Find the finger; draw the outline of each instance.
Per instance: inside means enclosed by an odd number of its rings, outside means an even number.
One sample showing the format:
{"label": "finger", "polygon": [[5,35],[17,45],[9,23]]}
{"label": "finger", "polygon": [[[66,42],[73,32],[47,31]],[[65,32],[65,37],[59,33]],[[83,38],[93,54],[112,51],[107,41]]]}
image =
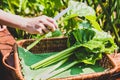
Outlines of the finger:
{"label": "finger", "polygon": [[41,28],[36,29],[37,31],[36,35],[37,34],[43,35],[44,33]]}
{"label": "finger", "polygon": [[49,22],[51,22],[54,26],[56,30],[58,27],[57,23],[53,18],[46,16],[43,15],[44,19],[45,19]]}
{"label": "finger", "polygon": [[40,23],[34,28],[38,29],[39,29],[39,28],[43,30],[44,33],[48,33],[50,31],[41,23]]}
{"label": "finger", "polygon": [[55,26],[50,22],[48,21],[44,21],[43,23],[49,30],[54,31],[56,30]]}
{"label": "finger", "polygon": [[47,20],[52,23],[55,27],[57,30],[58,26],[57,23],[53,18],[47,17]]}

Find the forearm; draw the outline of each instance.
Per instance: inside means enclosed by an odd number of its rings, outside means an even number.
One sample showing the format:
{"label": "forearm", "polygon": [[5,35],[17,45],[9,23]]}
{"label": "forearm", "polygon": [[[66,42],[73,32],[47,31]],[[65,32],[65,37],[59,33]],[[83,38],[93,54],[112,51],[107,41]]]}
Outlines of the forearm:
{"label": "forearm", "polygon": [[28,32],[34,34],[41,34],[48,33],[50,31],[56,31],[54,30],[58,28],[57,24],[55,20],[49,17],[42,15],[44,16],[40,16],[32,18],[25,18],[24,16],[24,18],[20,16],[8,13],[1,10],[0,11],[0,24],[10,26],[11,27],[20,29]]}
{"label": "forearm", "polygon": [[15,15],[5,12],[1,10],[0,11],[0,24],[9,26],[15,28],[23,29],[25,28],[20,25],[23,25],[24,27],[25,23],[23,23],[25,19],[17,15]]}

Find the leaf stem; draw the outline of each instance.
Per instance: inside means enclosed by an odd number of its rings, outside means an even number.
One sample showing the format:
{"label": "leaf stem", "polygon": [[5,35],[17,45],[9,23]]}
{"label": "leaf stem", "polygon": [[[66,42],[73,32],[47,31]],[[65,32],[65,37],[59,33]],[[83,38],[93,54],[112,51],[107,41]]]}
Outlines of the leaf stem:
{"label": "leaf stem", "polygon": [[[44,65],[44,66],[47,66],[53,63],[52,61],[54,61],[54,64],[56,62],[63,59],[64,58],[67,58],[63,56],[67,56],[68,54],[70,54],[69,57],[72,53],[71,52],[78,48],[78,47],[80,47],[81,45],[72,46],[72,47],[66,49],[52,56],[51,56],[30,66],[31,69],[37,69],[41,67]],[[46,64],[47,61],[48,63]],[[70,53],[71,53],[71,54]]]}
{"label": "leaf stem", "polygon": [[66,71],[67,70],[78,63],[79,63],[79,61],[75,61],[71,63],[63,68],[61,68],[52,72],[44,78],[47,79],[48,79],[52,78],[57,75],[61,73],[62,72]]}

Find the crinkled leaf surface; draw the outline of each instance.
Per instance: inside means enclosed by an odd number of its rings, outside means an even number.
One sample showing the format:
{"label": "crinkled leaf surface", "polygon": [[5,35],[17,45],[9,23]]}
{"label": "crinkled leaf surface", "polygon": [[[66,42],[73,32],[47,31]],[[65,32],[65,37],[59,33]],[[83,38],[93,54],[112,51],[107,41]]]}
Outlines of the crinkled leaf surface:
{"label": "crinkled leaf surface", "polygon": [[103,54],[110,53],[108,54],[113,53],[114,50],[118,48],[117,47],[114,41],[114,40],[111,35],[106,32],[96,30],[96,29],[91,28],[87,29],[89,28],[84,28],[80,29],[77,29],[70,32],[68,41],[70,47],[71,46],[81,45],[81,47],[80,47],[75,51],[74,52],[74,53],[76,57],[77,60],[78,58],[78,61],[83,62],[87,64],[95,64],[96,61],[100,59],[102,59],[102,54],[105,53]]}
{"label": "crinkled leaf surface", "polygon": [[94,28],[100,31],[102,31],[102,28],[101,30],[100,26],[96,20],[96,17],[95,10],[91,7],[84,3],[76,1],[71,0],[70,2],[69,0],[69,6],[73,7],[72,8],[68,13],[68,15],[75,14],[80,17],[85,17],[86,19],[90,21],[90,22]]}

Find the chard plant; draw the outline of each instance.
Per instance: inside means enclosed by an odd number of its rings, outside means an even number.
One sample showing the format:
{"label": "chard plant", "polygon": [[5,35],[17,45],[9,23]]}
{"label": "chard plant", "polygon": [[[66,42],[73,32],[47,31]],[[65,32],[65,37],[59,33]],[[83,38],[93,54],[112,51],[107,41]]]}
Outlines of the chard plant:
{"label": "chard plant", "polygon": [[[43,80],[45,79],[49,79],[67,70],[73,66],[77,64],[83,63],[86,64],[90,64],[94,65],[98,59],[99,60],[102,59],[103,54],[108,54],[113,53],[116,48],[117,50],[117,47],[111,35],[103,31],[100,31],[96,29],[92,28],[79,28],[74,30],[70,32],[69,31],[68,38],[68,43],[69,47],[66,49],[56,54],[42,60],[30,66],[30,67],[32,70],[36,70],[40,68],[43,68],[48,66],[59,62],[64,64],[65,62],[63,61],[68,60],[72,61],[71,62],[71,63],[67,65],[62,68],[59,67],[61,66],[59,66],[53,70],[48,73],[45,74],[43,74],[48,76],[44,77],[41,76],[42,75],[37,74],[42,77],[39,78],[39,79]],[[36,78],[37,80],[38,77]]]}

